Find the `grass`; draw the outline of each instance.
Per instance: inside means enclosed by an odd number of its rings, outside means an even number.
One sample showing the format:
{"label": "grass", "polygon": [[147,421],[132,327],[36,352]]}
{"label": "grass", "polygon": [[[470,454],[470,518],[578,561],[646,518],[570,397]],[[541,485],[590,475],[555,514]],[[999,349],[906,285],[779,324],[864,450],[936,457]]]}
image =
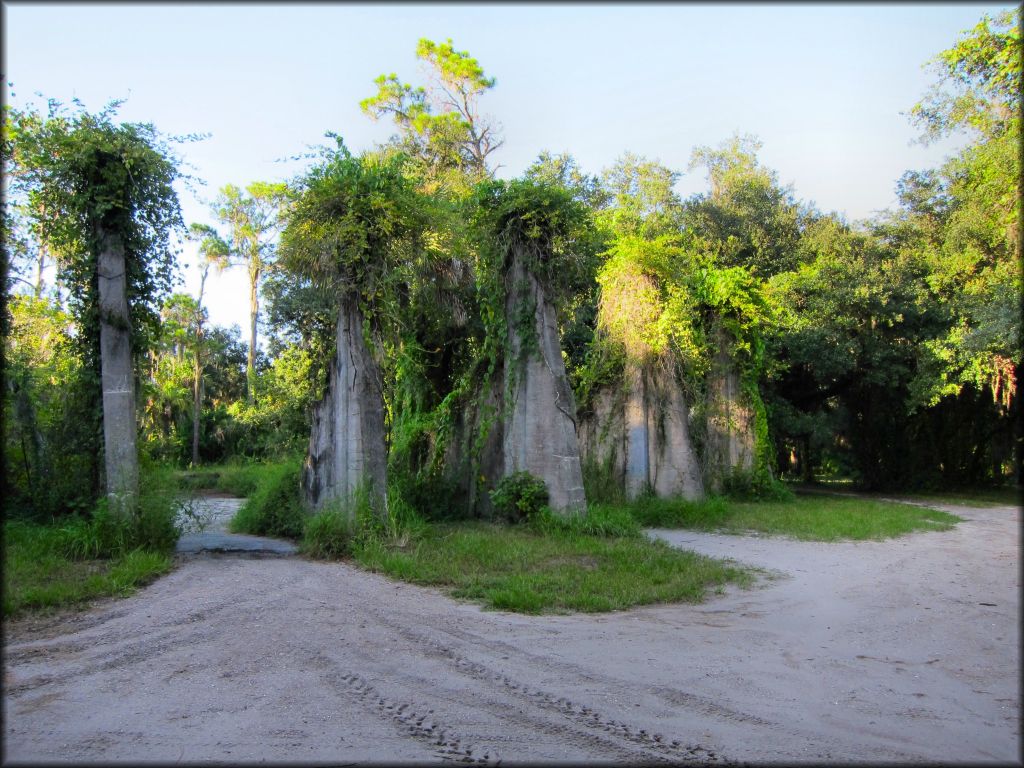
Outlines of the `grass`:
{"label": "grass", "polygon": [[478,522],[431,524],[403,547],[390,546],[380,539],[372,539],[354,548],[354,560],[364,567],[407,582],[445,588],[452,596],[480,602],[487,608],[525,613],[604,612],[655,603],[702,601],[710,588],[719,591],[728,583],[748,586],[753,580],[752,571],[638,536],[596,536],[573,531],[545,532],[524,525],[510,526]]}
{"label": "grass", "polygon": [[31,611],[37,611],[85,603],[100,597],[131,594],[136,588],[150,582],[171,569],[171,556],[165,553],[135,549],[108,559],[88,558],[79,560],[71,554],[73,540],[67,528],[21,521],[6,521],[4,527],[4,577],[3,613],[6,618]]}
{"label": "grass", "polygon": [[851,540],[881,540],[919,531],[935,531],[948,530],[962,518],[942,511],[871,499],[815,494],[782,501],[740,502],[714,496],[702,502],[648,498],[637,501],[628,508],[641,524],[648,527],[680,528],[738,534],[754,532],[767,535],[786,536],[801,540],[828,541]]}
{"label": "grass", "polygon": [[1022,492],[1020,488],[1014,487],[955,490],[940,492],[915,492],[903,494],[892,494],[891,496],[903,498],[910,500],[974,507],[1020,506],[1022,501]]}

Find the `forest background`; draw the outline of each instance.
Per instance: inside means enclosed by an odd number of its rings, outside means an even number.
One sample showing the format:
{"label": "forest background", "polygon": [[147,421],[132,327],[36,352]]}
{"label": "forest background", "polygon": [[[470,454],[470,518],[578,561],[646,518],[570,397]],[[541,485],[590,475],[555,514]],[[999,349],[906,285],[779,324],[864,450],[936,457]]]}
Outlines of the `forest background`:
{"label": "forest background", "polygon": [[[428,517],[451,505],[451,489],[438,482],[430,449],[444,431],[449,397],[478,362],[488,339],[485,271],[471,269],[485,248],[470,236],[474,202],[484,199],[494,180],[516,168],[524,189],[560,189],[554,204],[581,214],[557,294],[564,357],[578,406],[585,413],[593,390],[615,371],[599,334],[600,276],[636,267],[657,278],[663,310],[642,343],[673,346],[697,381],[708,357],[701,317],[711,308],[732,307],[757,372],[757,395],[764,404],[766,461],[776,479],[848,479],[873,490],[999,485],[1020,476],[1014,456],[1020,362],[1020,19],[997,9],[929,52],[928,82],[909,104],[891,105],[891,114],[946,154],[930,168],[905,171],[894,184],[895,204],[853,220],[804,200],[764,160],[762,139],[731,127],[714,140],[653,159],[626,151],[591,173],[571,151],[542,151],[529,161],[500,154],[523,110],[502,111],[486,53],[445,46],[445,38],[405,41],[404,62],[415,54],[424,67],[417,75],[380,75],[396,62],[366,59],[373,75],[352,80],[361,121],[384,129],[375,149],[354,130],[339,130],[345,142],[311,149],[318,137],[291,134],[289,101],[300,92],[269,74],[263,86],[281,98],[260,97],[265,118],[249,129],[275,145],[262,166],[291,155],[281,169],[202,187],[203,137],[174,142],[140,129],[181,172],[170,174],[183,216],[168,208],[166,248],[149,254],[135,325],[140,451],[151,461],[179,466],[296,456],[309,442],[309,411],[323,388],[325,312],[300,260],[280,258],[281,233],[311,164],[355,162],[368,169],[402,155],[401,173],[418,196],[419,230],[436,236],[403,278],[407,296],[381,286],[381,313],[397,330],[385,344],[391,471],[419,512]],[[144,105],[149,94],[92,114],[77,106],[17,98],[33,77],[20,77],[9,47],[4,143],[6,296],[4,425],[7,503],[42,518],[90,509],[100,494],[99,411],[83,313],[81,263],[48,222],[44,200],[31,195],[30,150],[50,125],[69,138],[86,123],[102,132]],[[608,103],[588,131],[629,145],[635,130],[652,124],[638,104]],[[552,97],[562,105],[585,100],[590,81],[564,72]],[[821,148],[802,142],[812,166],[848,152],[844,144]],[[527,120],[533,132],[561,124],[550,103]],[[242,306],[244,330],[212,319],[231,303]],[[658,47],[647,66],[657,74],[670,54]],[[225,103],[239,96],[227,76],[218,85]],[[678,151],[675,124],[653,120]],[[5,5],[8,20],[37,9]],[[831,170],[834,197],[850,186]],[[209,129],[198,117],[182,133]],[[725,15],[763,11],[726,6]],[[185,289],[174,277],[188,265]],[[350,27],[367,9],[351,9]],[[218,282],[223,271],[242,283]]]}

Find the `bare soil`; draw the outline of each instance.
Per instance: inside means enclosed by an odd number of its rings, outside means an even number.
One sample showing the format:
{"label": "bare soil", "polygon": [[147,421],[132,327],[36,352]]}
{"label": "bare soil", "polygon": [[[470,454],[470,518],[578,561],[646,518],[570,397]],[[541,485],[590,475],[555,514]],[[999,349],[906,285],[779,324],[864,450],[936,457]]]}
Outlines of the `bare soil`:
{"label": "bare soil", "polygon": [[673,531],[652,532],[680,546],[762,567],[767,574],[753,590],[731,590],[700,605],[662,605],[609,614],[531,617],[479,609],[433,590],[395,582],[348,565],[280,558],[211,554],[182,555],[177,570],[128,599],[99,603],[86,612],[10,622],[5,628],[4,761],[362,762],[405,761],[818,762],[1020,762],[1020,510],[1012,507],[969,508],[941,506],[968,519],[950,531],[921,533],[885,542],[827,544]]}

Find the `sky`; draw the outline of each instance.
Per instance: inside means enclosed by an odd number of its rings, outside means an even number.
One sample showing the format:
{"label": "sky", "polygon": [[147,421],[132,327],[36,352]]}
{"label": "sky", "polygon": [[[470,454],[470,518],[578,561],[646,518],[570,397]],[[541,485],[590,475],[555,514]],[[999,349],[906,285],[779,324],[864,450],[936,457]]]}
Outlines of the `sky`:
{"label": "sky", "polygon": [[[374,77],[392,72],[413,85],[425,80],[414,53],[418,39],[452,40],[457,49],[468,51],[498,83],[481,101],[482,111],[500,123],[506,144],[495,153],[500,178],[518,177],[543,150],[571,153],[585,172],[598,173],[628,150],[683,173],[676,190],[685,197],[708,190],[702,171],[686,172],[694,147],[719,145],[736,133],[753,134],[764,144],[758,156],[800,200],[857,221],[896,205],[895,183],[905,171],[936,167],[963,143],[958,138],[923,147],[906,114],[936,79],[924,65],[987,14],[993,15],[1013,5],[981,3],[891,4],[436,4],[190,4],[63,3],[3,2],[4,98],[14,107],[78,98],[93,112],[114,98],[127,98],[118,115],[123,121],[151,123],[165,135],[210,134],[208,139],[179,147],[190,173],[206,183],[192,191],[179,186],[184,221],[215,224],[208,205],[222,185],[293,178],[306,163],[287,159],[323,142],[326,131],[339,133],[353,152],[372,148],[394,133],[392,125],[372,121],[359,110],[359,101],[375,93]],[[248,325],[246,270],[235,268],[209,278],[205,294],[212,323]],[[198,292],[194,247],[186,245],[182,257],[184,291]]]}

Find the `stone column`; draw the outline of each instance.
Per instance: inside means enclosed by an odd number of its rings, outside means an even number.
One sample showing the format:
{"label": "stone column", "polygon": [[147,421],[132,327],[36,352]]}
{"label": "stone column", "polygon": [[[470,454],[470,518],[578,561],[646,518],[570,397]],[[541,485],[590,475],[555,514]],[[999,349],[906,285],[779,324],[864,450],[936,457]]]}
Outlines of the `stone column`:
{"label": "stone column", "polygon": [[387,460],[384,433],[384,410],[380,367],[364,340],[363,331],[364,320],[355,299],[346,299],[340,308],[336,328],[336,352],[330,368],[328,389],[323,400],[314,406],[309,451],[304,464],[302,479],[303,496],[308,506],[317,511],[331,500],[350,501],[358,487],[365,487],[378,514],[386,514]]}
{"label": "stone column", "polygon": [[100,323],[100,350],[106,489],[112,512],[121,515],[132,514],[136,509],[138,493],[137,429],[131,343],[131,327],[126,288],[126,262],[123,245],[118,237],[101,232],[98,262],[98,292]]}
{"label": "stone column", "polygon": [[[586,511],[577,435],[574,398],[566,376],[554,310],[536,278],[525,268],[523,256],[517,252],[513,256],[509,277],[510,287],[506,301],[505,314],[508,327],[508,346],[504,369],[505,422],[503,438],[504,471],[506,476],[518,471],[528,471],[547,483],[551,509],[563,512]],[[532,330],[517,327],[525,307],[533,309]]]}

